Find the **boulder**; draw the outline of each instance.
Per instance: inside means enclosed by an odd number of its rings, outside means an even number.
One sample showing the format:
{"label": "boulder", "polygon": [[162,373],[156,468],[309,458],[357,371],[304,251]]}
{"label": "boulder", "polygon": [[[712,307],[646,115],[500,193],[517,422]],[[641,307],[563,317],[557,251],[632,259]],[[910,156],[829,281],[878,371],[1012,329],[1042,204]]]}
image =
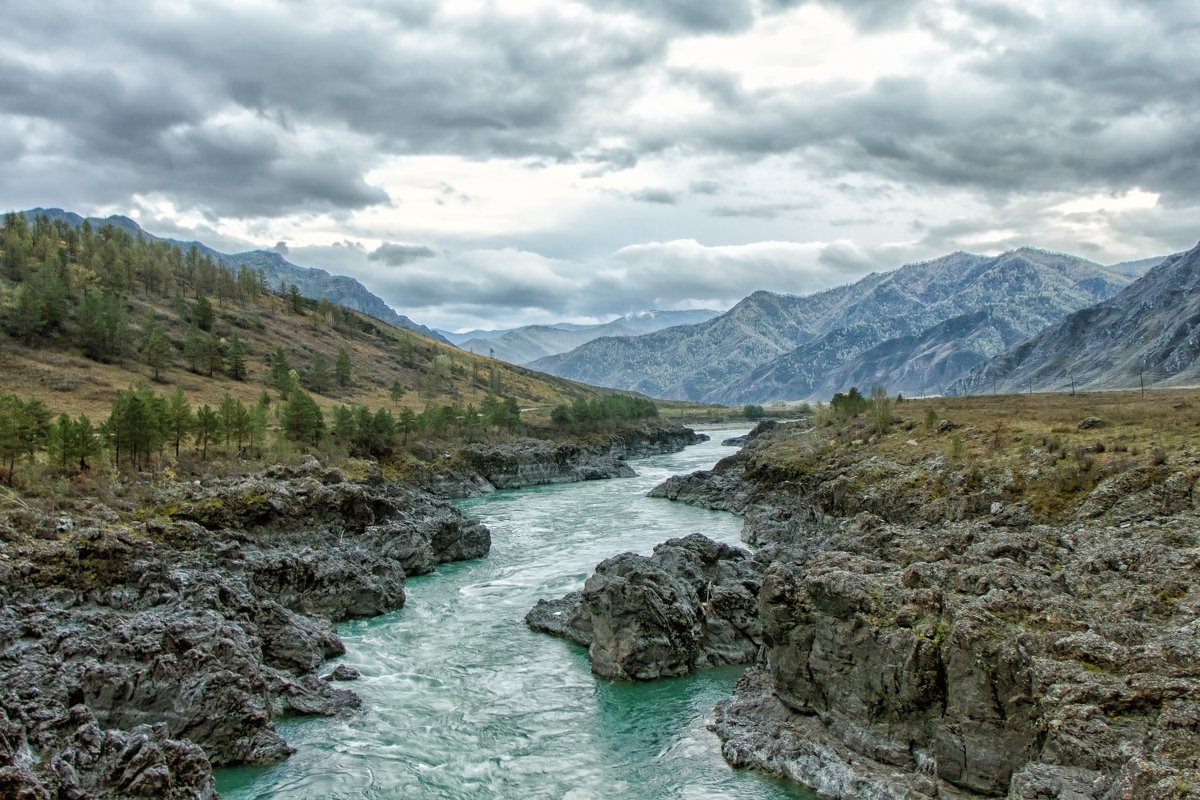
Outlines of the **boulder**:
{"label": "boulder", "polygon": [[764,566],[744,550],[712,541],[699,533],[657,545],[651,557],[625,553],[601,562],[581,590],[558,600],[542,600],[525,617],[529,627],[587,645],[593,672],[603,677],[627,680],[640,680],[686,674],[693,669],[730,663],[746,663],[754,657],[760,645],[755,600]]}

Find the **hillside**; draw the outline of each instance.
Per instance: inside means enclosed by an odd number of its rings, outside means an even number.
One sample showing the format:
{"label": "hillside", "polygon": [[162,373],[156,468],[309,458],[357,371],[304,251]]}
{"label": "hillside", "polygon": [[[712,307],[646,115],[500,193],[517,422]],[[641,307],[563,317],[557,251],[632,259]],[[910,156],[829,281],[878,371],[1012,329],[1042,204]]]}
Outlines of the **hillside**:
{"label": "hillside", "polygon": [[[481,406],[489,395],[511,398],[523,408],[551,407],[561,402],[603,396],[604,391],[461,351],[451,345],[334,304],[270,291],[253,268],[231,269],[203,254],[193,260],[175,244],[147,237],[137,238],[115,224],[81,228],[43,216],[14,234],[17,215],[8,215],[0,232],[0,302],[3,324],[0,334],[0,365],[6,394],[41,399],[51,413],[85,414],[97,421],[109,415],[117,394],[143,383],[164,396],[181,387],[192,405],[218,406],[225,394],[250,406],[266,393],[272,404],[281,403],[275,358],[282,356],[295,381],[326,411],[337,405],[419,411],[430,405]],[[350,368],[347,385],[339,385],[336,366],[343,350]],[[234,340],[241,349],[241,367],[232,367]]]}
{"label": "hillside", "polygon": [[[908,265],[888,273],[868,275],[857,283],[803,297],[755,293],[720,317],[700,325],[677,328],[640,337],[596,340],[569,353],[532,362],[533,368],[595,384],[635,390],[658,397],[675,397],[731,404],[786,399],[825,398],[841,388],[831,378],[839,368],[856,377],[876,374],[885,386],[902,381],[918,392],[922,375],[950,379],[1019,338],[1029,336],[1072,311],[1113,295],[1131,280],[1119,272],[1073,256],[1024,248],[993,257],[958,252],[932,261]],[[996,327],[992,333],[975,335],[973,357],[948,359],[933,353],[954,343],[933,344],[934,326],[987,309]],[[871,368],[847,366],[874,347],[908,336],[908,346],[921,348],[905,357],[904,342],[895,342],[887,358],[889,369],[880,371],[882,353]],[[932,371],[921,364],[932,360],[940,366]]]}
{"label": "hillside", "polygon": [[[431,338],[442,339],[436,332],[398,313],[354,278],[342,275],[333,275],[320,268],[302,267],[290,262],[277,252],[262,250],[248,251],[230,254],[221,252],[195,241],[183,241],[155,236],[143,230],[134,220],[117,214],[106,218],[86,218],[87,222],[96,229],[110,224],[136,238],[140,236],[149,240],[167,242],[186,252],[194,246],[200,253],[235,271],[242,265],[261,272],[265,285],[270,288],[295,285],[303,297],[315,300],[325,299],[399,327],[417,331]],[[79,228],[86,219],[79,215],[59,209],[36,208],[21,213],[31,222],[39,215],[44,215],[52,222],[61,220],[74,228]]]}
{"label": "hillside", "polygon": [[1123,389],[1157,385],[1168,386],[1193,385],[1200,381],[1200,245],[1190,251],[1171,256],[1114,297],[1071,314],[1059,323],[976,368],[950,388],[954,394],[977,394],[996,390],[1000,392]]}
{"label": "hillside", "polygon": [[590,341],[604,337],[637,336],[674,326],[700,323],[718,316],[720,312],[709,310],[689,311],[652,311],[620,317],[607,323],[596,325],[574,325],[526,326],[506,331],[479,332],[483,336],[445,337],[468,352],[491,356],[515,364],[525,364],[547,356],[564,353]]}

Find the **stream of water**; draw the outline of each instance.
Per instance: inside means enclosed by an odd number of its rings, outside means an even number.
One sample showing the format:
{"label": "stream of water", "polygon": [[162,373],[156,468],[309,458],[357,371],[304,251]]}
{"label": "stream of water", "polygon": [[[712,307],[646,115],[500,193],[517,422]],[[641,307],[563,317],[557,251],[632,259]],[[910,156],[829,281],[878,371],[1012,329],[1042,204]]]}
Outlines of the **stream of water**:
{"label": "stream of water", "polygon": [[682,678],[629,685],[592,676],[585,649],[525,628],[523,615],[540,597],[557,597],[581,586],[598,561],[626,550],[648,554],[660,541],[698,531],[714,539],[737,544],[741,519],[643,495],[669,475],[707,468],[732,450],[719,446],[722,439],[745,431],[711,431],[712,441],[676,453],[631,462],[639,477],[508,491],[458,503],[463,512],[484,522],[493,532],[492,552],[484,559],[440,567],[435,574],[410,579],[406,606],[395,613],[338,627],[348,651],[341,660],[362,672],[362,680],[350,685],[364,700],[363,712],[342,719],[308,718],[280,722],[280,732],[298,751],[279,766],[220,770],[217,784],[222,797],[237,800],[265,798],[654,798],[812,798],[796,787],[750,771],[733,771],[721,758],[718,738],[705,728],[715,702],[727,694],[743,668],[721,668]]}

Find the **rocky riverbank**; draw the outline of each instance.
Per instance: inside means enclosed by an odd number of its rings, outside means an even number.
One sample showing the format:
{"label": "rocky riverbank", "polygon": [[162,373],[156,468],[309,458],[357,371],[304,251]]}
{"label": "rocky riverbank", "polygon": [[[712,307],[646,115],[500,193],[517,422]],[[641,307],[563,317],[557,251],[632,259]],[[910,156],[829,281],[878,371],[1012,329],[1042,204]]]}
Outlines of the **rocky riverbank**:
{"label": "rocky riverbank", "polygon": [[657,545],[650,557],[627,552],[601,562],[580,592],[573,592],[557,600],[542,600],[526,615],[526,623],[534,630],[549,633],[588,647],[592,671],[603,678],[643,680],[682,675],[699,668],[752,661],[762,643],[755,603],[767,561],[757,560],[745,550],[715,542],[698,533]]}
{"label": "rocky riverbank", "polygon": [[439,497],[448,498],[475,497],[502,489],[634,476],[634,472],[625,460],[664,453],[677,452],[687,446],[708,440],[707,436],[681,426],[658,423],[647,423],[639,426],[629,426],[609,435],[595,436],[581,443],[528,438],[500,444],[470,444],[451,452],[426,454],[426,467],[411,476],[412,481]]}
{"label": "rocky riverbank", "polygon": [[[813,430],[797,425],[758,431],[744,449],[707,472],[673,478],[654,491],[661,496],[745,514],[745,540],[767,545],[752,560],[767,562],[754,608],[764,648],[731,697],[719,705],[714,726],[730,764],[763,768],[835,798],[1185,798],[1200,791],[1200,513],[1200,464],[1187,452],[1116,460],[1090,484],[1078,479],[1105,442],[1068,452],[1025,446],[1020,472],[981,450],[958,457],[926,452],[905,460],[887,456],[866,431]],[[948,425],[927,435],[951,445]],[[635,629],[658,616],[652,612],[627,625]],[[914,437],[897,445],[920,450]]]}
{"label": "rocky riverbank", "polygon": [[441,562],[480,557],[491,547],[489,531],[424,492],[384,482],[377,473],[357,482],[310,459],[297,468],[276,467],[251,477],[190,483],[164,483],[140,501],[102,504],[90,500],[64,504],[53,516],[28,508],[9,513],[0,527],[0,796],[17,798],[86,797],[214,798],[212,766],[273,762],[291,752],[271,720],[289,714],[340,714],[359,708],[358,696],[336,683],[354,676],[344,669],[320,676],[326,660],[345,651],[331,623],[391,611],[403,605],[405,576],[429,571]]}

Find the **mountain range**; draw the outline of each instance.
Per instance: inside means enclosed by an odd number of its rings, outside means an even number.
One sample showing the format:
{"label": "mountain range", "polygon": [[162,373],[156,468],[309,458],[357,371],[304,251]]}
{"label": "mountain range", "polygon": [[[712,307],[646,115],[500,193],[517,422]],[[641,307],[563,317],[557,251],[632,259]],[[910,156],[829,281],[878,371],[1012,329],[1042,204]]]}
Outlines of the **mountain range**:
{"label": "mountain range", "polygon": [[1200,384],[1200,243],[1192,250],[1170,256],[1114,297],[1075,312],[1004,353],[976,367],[949,387],[956,394],[999,392],[1132,389],[1142,386],[1175,386]]}
{"label": "mountain range", "polygon": [[567,353],[530,362],[532,368],[592,384],[642,392],[649,395],[728,404],[826,398],[851,386],[885,385],[890,391],[918,394],[940,391],[976,366],[1079,309],[1111,297],[1128,285],[1142,265],[1136,262],[1109,267],[1074,256],[1025,247],[994,257],[958,252],[884,273],[873,273],[854,283],[802,297],[756,291],[724,314],[700,324],[674,327],[638,337],[597,339]]}
{"label": "mountain range", "polygon": [[551,325],[531,325],[512,329],[489,331],[476,331],[460,334],[438,331],[443,337],[467,351],[491,356],[510,363],[522,365],[547,356],[566,352],[590,341],[604,337],[636,336],[657,331],[672,326],[701,323],[717,316],[722,312],[704,309],[677,311],[651,311],[628,314],[605,323],[593,325],[558,323]]}
{"label": "mountain range", "polygon": [[135,221],[125,216],[115,215],[103,218],[83,216],[57,208],[36,208],[23,212],[30,220],[41,213],[52,221],[61,220],[76,228],[86,220],[94,226],[110,225],[123,230],[136,237],[141,236],[149,240],[167,241],[186,250],[194,245],[200,252],[235,270],[242,264],[262,271],[269,287],[276,288],[281,284],[296,285],[301,295],[313,299],[325,299],[363,313],[385,322],[412,330],[445,342],[444,338],[429,328],[398,313],[354,278],[342,275],[334,275],[323,269],[300,266],[292,263],[276,251],[256,250],[229,254],[218,251],[200,242],[177,240],[148,233]]}

